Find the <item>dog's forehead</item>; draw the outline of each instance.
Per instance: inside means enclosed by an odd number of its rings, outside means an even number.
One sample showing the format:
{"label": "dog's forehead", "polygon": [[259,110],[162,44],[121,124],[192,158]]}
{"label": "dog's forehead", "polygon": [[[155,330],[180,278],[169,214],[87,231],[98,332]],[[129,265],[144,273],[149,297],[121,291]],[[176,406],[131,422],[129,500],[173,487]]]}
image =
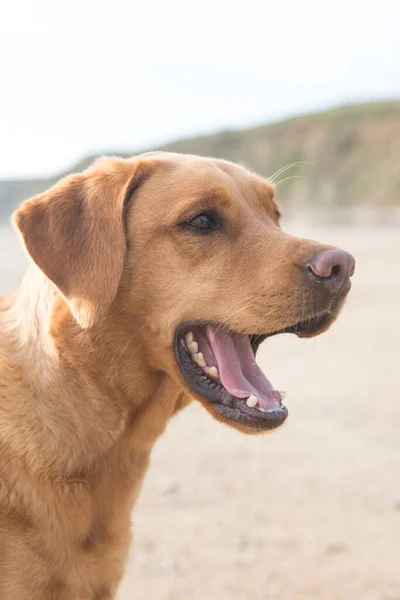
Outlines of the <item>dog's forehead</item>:
{"label": "dog's forehead", "polygon": [[166,198],[171,196],[176,197],[183,196],[189,200],[197,198],[214,198],[227,204],[241,198],[260,207],[274,212],[276,205],[274,201],[275,187],[265,179],[253,173],[243,166],[219,159],[163,152],[153,152],[142,155],[143,159],[151,165],[153,174],[150,180],[151,187],[161,191]]}

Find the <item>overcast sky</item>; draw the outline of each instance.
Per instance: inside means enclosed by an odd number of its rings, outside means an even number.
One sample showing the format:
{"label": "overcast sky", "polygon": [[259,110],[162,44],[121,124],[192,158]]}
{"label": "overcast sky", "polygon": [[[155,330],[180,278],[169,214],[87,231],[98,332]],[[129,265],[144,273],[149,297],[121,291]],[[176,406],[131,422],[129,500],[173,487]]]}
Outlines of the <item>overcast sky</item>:
{"label": "overcast sky", "polygon": [[0,178],[51,174],[65,168],[88,153],[103,151],[132,151],[184,136],[256,124],[340,104],[365,100],[400,97],[400,0],[335,0],[331,3],[320,0],[213,0],[109,0],[10,0],[0,5]]}

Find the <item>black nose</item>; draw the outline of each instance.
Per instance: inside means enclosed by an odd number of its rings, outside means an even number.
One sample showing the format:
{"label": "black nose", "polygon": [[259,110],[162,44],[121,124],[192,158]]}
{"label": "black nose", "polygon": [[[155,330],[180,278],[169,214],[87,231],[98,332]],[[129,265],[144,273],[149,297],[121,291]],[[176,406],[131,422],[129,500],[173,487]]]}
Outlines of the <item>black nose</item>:
{"label": "black nose", "polygon": [[323,285],[330,293],[334,294],[343,288],[345,294],[350,288],[349,278],[354,274],[355,268],[355,260],[353,256],[344,250],[336,249],[327,249],[320,252],[314,256],[310,262],[306,265],[308,274],[314,282]]}

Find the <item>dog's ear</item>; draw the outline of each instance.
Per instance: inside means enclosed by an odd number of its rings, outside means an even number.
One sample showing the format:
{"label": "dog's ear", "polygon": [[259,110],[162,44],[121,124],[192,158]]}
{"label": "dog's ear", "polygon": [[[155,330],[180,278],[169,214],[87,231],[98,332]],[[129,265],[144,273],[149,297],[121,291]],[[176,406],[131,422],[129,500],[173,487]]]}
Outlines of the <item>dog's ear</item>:
{"label": "dog's ear", "polygon": [[145,177],[144,165],[140,162],[106,159],[101,159],[91,168],[82,174],[70,176],[62,180],[51,189],[25,202],[14,216],[14,222],[21,234],[27,251],[33,260],[44,273],[57,287],[65,298],[76,321],[84,328],[90,327],[106,314],[116,295],[124,266],[126,241],[124,213],[129,199]]}

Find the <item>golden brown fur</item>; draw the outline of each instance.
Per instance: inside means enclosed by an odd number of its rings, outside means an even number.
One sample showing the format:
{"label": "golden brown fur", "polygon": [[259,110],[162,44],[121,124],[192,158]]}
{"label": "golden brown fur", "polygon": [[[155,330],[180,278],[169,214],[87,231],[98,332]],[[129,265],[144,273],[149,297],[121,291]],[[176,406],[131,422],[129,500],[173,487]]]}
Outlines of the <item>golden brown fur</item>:
{"label": "golden brown fur", "polygon": [[[241,167],[221,161],[151,152],[131,160],[103,159],[84,173],[66,178],[49,191],[23,204],[14,219],[33,262],[18,292],[0,300],[0,600],[94,600],[113,598],[120,581],[130,541],[130,512],[137,498],[152,447],[172,416],[191,401],[193,394],[184,383],[173,353],[174,332],[181,323],[198,320],[227,323],[231,328],[245,333],[269,332],[289,325],[306,315],[311,300],[297,266],[323,246],[286,235],[278,227],[279,216],[272,185]],[[231,224],[222,237],[212,240],[188,235],[176,224],[213,205],[225,213]]]}

